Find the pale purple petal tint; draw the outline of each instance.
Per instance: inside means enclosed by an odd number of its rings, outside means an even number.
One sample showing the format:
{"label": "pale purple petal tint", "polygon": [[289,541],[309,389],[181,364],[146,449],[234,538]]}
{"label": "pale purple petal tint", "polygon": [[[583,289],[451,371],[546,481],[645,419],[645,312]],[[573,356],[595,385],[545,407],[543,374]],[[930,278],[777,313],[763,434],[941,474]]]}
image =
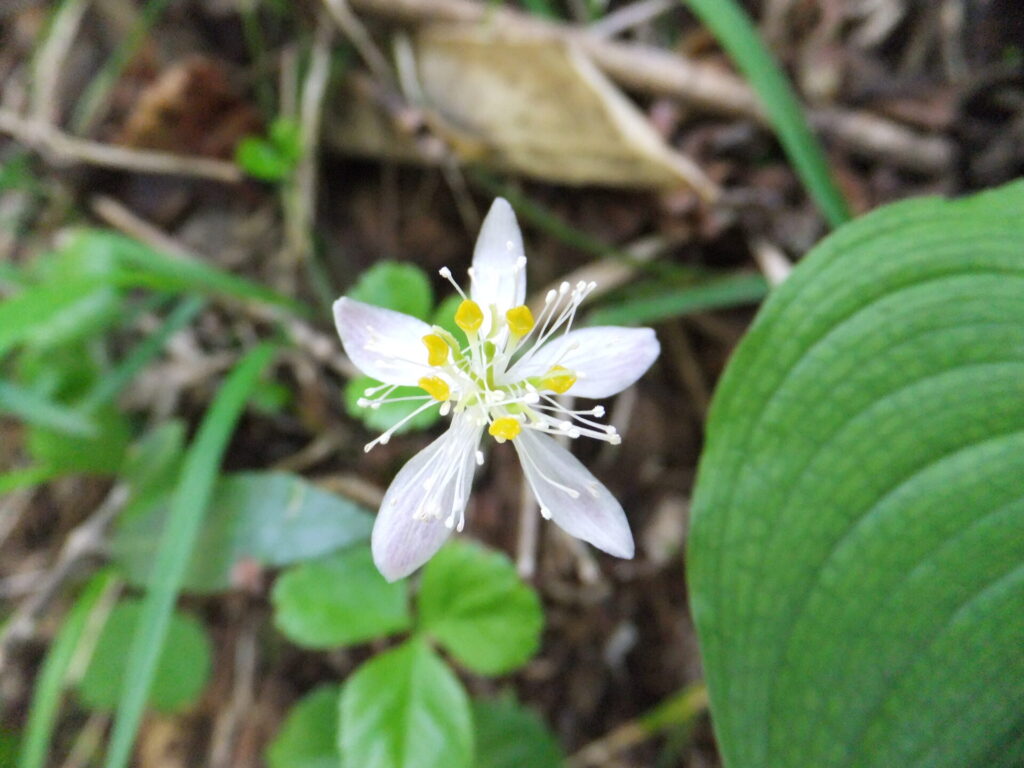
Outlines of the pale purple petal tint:
{"label": "pale purple petal tint", "polygon": [[345,351],[356,367],[369,376],[389,384],[415,385],[421,377],[428,374],[427,353],[421,338],[431,332],[431,327],[417,318],[395,311],[366,304],[343,296],[334,303],[333,309],[336,326]]}
{"label": "pale purple petal tint", "polygon": [[551,438],[527,428],[513,441],[520,458],[525,475],[545,517],[551,519],[568,533],[614,556],[630,560],[634,555],[634,542],[623,508],[611,493],[583,465],[579,460]]}
{"label": "pale purple petal tint", "polygon": [[549,342],[514,366],[507,375],[512,380],[542,375],[554,365],[560,365],[575,372],[579,380],[571,389],[571,395],[589,398],[603,398],[613,396],[636,382],[656,360],[660,352],[660,344],[651,328],[593,327],[571,331]]}
{"label": "pale purple petal tint", "polygon": [[394,478],[384,497],[372,532],[371,547],[375,564],[388,581],[394,581],[410,574],[433,556],[448,537],[454,527],[446,525],[447,517],[455,512],[457,519],[466,506],[476,465],[475,456],[481,429],[467,419],[456,417],[450,429],[409,460]]}

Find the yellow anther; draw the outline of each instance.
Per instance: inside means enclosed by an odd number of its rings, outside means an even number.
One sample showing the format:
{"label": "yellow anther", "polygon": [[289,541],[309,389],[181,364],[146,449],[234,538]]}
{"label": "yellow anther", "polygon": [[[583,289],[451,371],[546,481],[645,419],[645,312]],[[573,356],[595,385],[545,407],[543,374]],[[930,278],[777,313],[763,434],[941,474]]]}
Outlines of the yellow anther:
{"label": "yellow anther", "polygon": [[438,334],[429,334],[421,338],[428,351],[428,363],[432,366],[440,366],[445,364],[448,360],[449,348],[447,343]]}
{"label": "yellow anther", "polygon": [[465,333],[475,333],[481,326],[484,318],[483,313],[480,307],[476,302],[467,299],[461,302],[455,314],[455,322]]}
{"label": "yellow anther", "polygon": [[522,305],[512,308],[506,312],[506,318],[510,329],[513,334],[518,337],[524,336],[533,329],[535,322],[531,311],[528,306]]}
{"label": "yellow anther", "polygon": [[502,417],[494,420],[491,424],[488,430],[489,434],[501,442],[514,438],[519,435],[521,428],[520,422],[516,419],[511,417]]}
{"label": "yellow anther", "polygon": [[550,369],[540,383],[542,389],[551,390],[559,394],[565,394],[577,381],[577,376],[567,369],[562,366],[556,365]]}
{"label": "yellow anther", "polygon": [[449,399],[450,395],[450,388],[448,384],[444,379],[435,376],[433,377],[424,377],[418,380],[418,385],[437,401],[445,401]]}

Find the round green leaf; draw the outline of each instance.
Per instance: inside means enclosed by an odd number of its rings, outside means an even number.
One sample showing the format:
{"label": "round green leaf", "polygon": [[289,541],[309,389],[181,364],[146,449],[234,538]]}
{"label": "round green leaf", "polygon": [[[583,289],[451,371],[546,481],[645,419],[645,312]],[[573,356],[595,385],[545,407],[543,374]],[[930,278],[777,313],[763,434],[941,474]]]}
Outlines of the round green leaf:
{"label": "round green leaf", "polygon": [[266,754],[267,768],[341,768],[338,733],[340,686],[336,684],[327,684],[316,688],[293,706],[277,735],[268,747]]}
{"label": "round green leaf", "polygon": [[297,644],[313,648],[331,648],[359,643],[407,629],[411,625],[405,582],[388,583],[374,566],[369,547],[358,546],[323,559],[300,564],[279,577],[272,592],[276,625],[288,637]]}
{"label": "round green leaf", "polygon": [[291,158],[283,155],[275,145],[263,139],[253,136],[244,137],[238,144],[235,153],[235,161],[248,175],[264,181],[273,182],[282,180],[293,170],[294,162]]}
{"label": "round green leaf", "polygon": [[[184,710],[197,700],[208,680],[211,667],[211,646],[205,630],[197,620],[187,614],[174,613],[171,620],[148,700],[150,706],[159,711],[168,713]],[[99,637],[85,673],[78,685],[79,696],[84,705],[95,710],[114,710],[120,700],[125,661],[141,611],[141,601],[131,599],[120,602],[110,614]]]}
{"label": "round green leaf", "polygon": [[531,710],[522,706],[511,696],[504,696],[496,699],[473,702],[473,714],[476,731],[476,755],[475,768],[562,768],[565,764],[564,754],[558,742],[538,715]]}
{"label": "round green leaf", "polygon": [[414,639],[369,661],[347,680],[342,691],[340,714],[340,742],[344,765],[365,768],[471,768],[473,764],[473,733],[470,703],[463,687],[451,671],[423,641]]}
{"label": "round green leaf", "polygon": [[543,626],[543,615],[539,599],[534,590],[520,580],[511,561],[504,555],[467,541],[455,540],[446,545],[425,567],[418,601],[422,627],[469,669],[484,674],[501,674],[519,667],[537,651]]}
{"label": "round green leaf", "polygon": [[271,124],[267,134],[280,155],[293,164],[298,162],[302,153],[301,128],[297,121],[284,117],[278,117]]}
{"label": "round green leaf", "polygon": [[[191,592],[206,593],[229,589],[232,584],[232,571],[241,560],[250,559],[271,566],[281,566],[320,556],[351,544],[368,540],[373,517],[352,502],[317,488],[299,477],[282,472],[249,472],[229,475],[219,481],[204,519],[185,578],[184,589]],[[141,586],[146,584],[167,510],[167,498],[161,502],[134,509],[119,522],[113,542],[113,556],[132,583]]]}
{"label": "round green leaf", "polygon": [[713,719],[726,764],[743,768],[1019,766],[1024,742],[1024,387],[1024,185],[1018,184],[954,203],[931,198],[892,205],[844,227],[814,250],[768,302],[728,368],[714,400],[695,496],[688,566],[691,596],[710,691]]}
{"label": "round green leaf", "polygon": [[413,264],[388,261],[382,261],[375,264],[363,273],[347,295],[351,298],[366,303],[394,310],[426,320],[430,313],[433,303],[433,296],[429,279],[423,270]]}
{"label": "round green leaf", "polygon": [[[423,401],[385,402],[377,409],[361,407],[358,403],[368,388],[379,386],[382,383],[368,376],[360,376],[350,380],[345,387],[345,401],[346,411],[354,418],[360,419],[370,430],[384,432],[422,406]],[[439,408],[434,407],[423,411],[412,418],[396,430],[394,434],[400,434],[404,432],[429,429],[439,418]],[[390,396],[395,398],[417,396],[424,396],[424,389],[408,386],[398,386]]]}

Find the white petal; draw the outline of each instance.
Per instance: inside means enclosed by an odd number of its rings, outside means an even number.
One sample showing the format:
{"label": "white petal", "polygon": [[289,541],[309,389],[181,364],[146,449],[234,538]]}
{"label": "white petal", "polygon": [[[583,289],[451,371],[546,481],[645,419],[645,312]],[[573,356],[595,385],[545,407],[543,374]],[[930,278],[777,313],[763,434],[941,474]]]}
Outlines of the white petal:
{"label": "white petal", "polygon": [[493,305],[502,313],[513,307],[523,304],[526,290],[523,241],[513,210],[504,198],[496,198],[483,222],[474,250],[471,292],[471,297],[486,310]]}
{"label": "white petal", "polygon": [[432,332],[430,326],[418,319],[402,313],[370,305],[342,296],[333,305],[336,326],[346,353],[355,365],[366,374],[385,383],[415,385],[422,376],[430,375],[427,350],[422,341],[422,337]]}
{"label": "white petal", "polygon": [[528,481],[541,507],[549,512],[552,520],[567,532],[614,556],[629,559],[634,556],[634,543],[627,519],[621,506],[611,493],[570,453],[550,438],[534,430],[525,429],[513,441]]}
{"label": "white petal", "polygon": [[371,535],[371,546],[375,564],[388,581],[394,581],[410,574],[433,556],[452,531],[444,523],[454,510],[456,522],[467,502],[476,465],[475,454],[482,429],[466,418],[457,417],[447,432],[417,454],[400,470],[385,494]]}
{"label": "white petal", "polygon": [[604,398],[619,393],[640,378],[657,358],[660,352],[660,345],[653,330],[648,328],[594,327],[572,331],[548,343],[516,364],[505,377],[512,382],[547,373],[553,365],[561,365],[577,374],[578,380],[566,394],[589,398]]}

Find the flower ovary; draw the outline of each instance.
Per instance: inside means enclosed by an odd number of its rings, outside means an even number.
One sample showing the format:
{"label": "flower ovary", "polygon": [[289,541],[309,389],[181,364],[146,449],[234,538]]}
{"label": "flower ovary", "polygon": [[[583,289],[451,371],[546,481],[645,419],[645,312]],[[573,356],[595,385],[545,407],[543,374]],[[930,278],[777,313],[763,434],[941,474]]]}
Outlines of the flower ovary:
{"label": "flower ovary", "polygon": [[502,417],[494,420],[489,427],[488,432],[491,436],[495,437],[498,442],[513,439],[518,436],[521,430],[521,425],[519,421],[512,417]]}

